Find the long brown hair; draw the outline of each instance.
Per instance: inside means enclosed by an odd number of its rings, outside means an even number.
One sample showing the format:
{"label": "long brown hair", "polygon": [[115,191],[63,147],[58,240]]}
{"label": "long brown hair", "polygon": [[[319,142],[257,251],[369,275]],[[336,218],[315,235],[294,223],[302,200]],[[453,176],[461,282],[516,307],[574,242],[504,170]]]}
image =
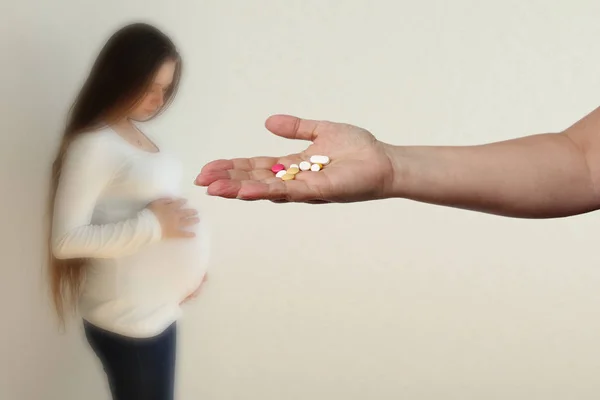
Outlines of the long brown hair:
{"label": "long brown hair", "polygon": [[120,121],[142,100],[159,68],[167,61],[177,61],[173,83],[164,95],[164,104],[159,113],[163,111],[173,99],[177,91],[181,75],[181,59],[173,42],[163,33],[153,26],[142,23],[135,23],[122,28],[111,36],[100,52],[70,111],[58,152],[52,167],[51,181],[48,205],[49,216],[48,227],[48,254],[50,289],[52,298],[61,326],[64,326],[67,308],[74,312],[77,308],[77,301],[85,274],[86,259],[57,259],[52,252],[52,222],[55,197],[60,179],[62,164],[70,143],[79,135],[94,129],[105,123]]}

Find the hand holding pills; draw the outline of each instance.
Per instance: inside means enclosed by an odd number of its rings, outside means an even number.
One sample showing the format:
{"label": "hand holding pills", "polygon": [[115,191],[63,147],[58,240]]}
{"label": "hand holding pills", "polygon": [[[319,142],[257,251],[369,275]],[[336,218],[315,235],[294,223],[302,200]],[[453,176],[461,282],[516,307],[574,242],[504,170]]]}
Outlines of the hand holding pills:
{"label": "hand holding pills", "polygon": [[352,125],[323,121],[307,120],[285,115],[274,115],[266,121],[266,128],[276,135],[286,138],[312,141],[311,145],[301,153],[278,157],[259,157],[212,161],[206,165],[196,179],[195,185],[207,187],[208,195],[246,200],[270,200],[280,202],[303,202],[312,203],[335,202],[353,202],[384,198],[394,179],[393,167],[386,149],[389,146],[379,141],[367,130]]}
{"label": "hand holding pills", "polygon": [[[600,106],[565,130],[558,133],[540,133],[497,142],[468,146],[395,146],[379,141],[365,129],[347,124],[302,119],[283,115],[272,116],[266,122],[266,128],[276,135],[291,139],[309,140],[314,142],[301,153],[280,157],[256,157],[213,161],[204,166],[196,181],[197,186],[206,186],[209,195],[247,200],[267,199],[276,202],[302,202],[311,203],[334,202],[344,203],[389,198],[402,198],[432,204],[519,218],[554,218],[580,214],[600,209],[600,137],[597,133],[600,129]],[[312,156],[327,157],[329,162],[322,164]]]}
{"label": "hand holding pills", "polygon": [[285,181],[295,179],[295,175],[302,171],[310,171],[317,172],[321,170],[323,166],[329,164],[329,157],[325,156],[318,155],[314,155],[310,157],[310,162],[306,161],[302,161],[300,165],[296,164],[291,164],[289,168],[286,168],[283,164],[279,163],[271,167],[271,171],[276,174],[275,176]]}

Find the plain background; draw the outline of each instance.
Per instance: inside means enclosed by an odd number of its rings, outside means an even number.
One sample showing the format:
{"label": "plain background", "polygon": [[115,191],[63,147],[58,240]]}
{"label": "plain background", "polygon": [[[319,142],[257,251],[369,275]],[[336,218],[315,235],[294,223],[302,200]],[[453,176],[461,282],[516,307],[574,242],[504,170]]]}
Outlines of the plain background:
{"label": "plain background", "polygon": [[508,219],[398,200],[350,205],[314,206],[232,201],[210,198],[191,183],[203,164],[215,158],[285,153],[301,149],[305,145],[273,137],[264,128],[264,120],[274,112],[347,122],[368,128],[382,140],[398,144],[475,144],[564,129],[600,104],[600,3],[594,0],[412,1],[311,0],[201,1],[112,0],[2,1],[0,16],[0,136],[1,218],[0,285],[0,400],[99,400],[108,398],[101,369],[85,343],[77,320],[64,335],[57,331],[45,290],[42,218],[50,166],[66,112],[101,46],[114,30],[134,20],[155,23],[177,42],[187,63],[182,90],[171,110],[154,124],[185,161],[190,195],[199,198],[213,225],[213,266],[202,296],[188,308],[180,327],[178,398],[186,400],[477,399],[596,399],[600,390],[600,295],[599,214],[559,220],[533,221]]}

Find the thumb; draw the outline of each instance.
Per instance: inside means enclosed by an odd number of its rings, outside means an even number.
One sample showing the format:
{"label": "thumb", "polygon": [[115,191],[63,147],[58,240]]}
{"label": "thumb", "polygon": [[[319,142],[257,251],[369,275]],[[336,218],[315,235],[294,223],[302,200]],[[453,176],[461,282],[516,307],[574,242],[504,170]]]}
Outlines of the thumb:
{"label": "thumb", "polygon": [[302,119],[291,115],[283,115],[273,115],[268,118],[265,123],[265,127],[271,132],[278,136],[290,139],[313,141],[318,137],[318,131],[319,121],[315,120]]}

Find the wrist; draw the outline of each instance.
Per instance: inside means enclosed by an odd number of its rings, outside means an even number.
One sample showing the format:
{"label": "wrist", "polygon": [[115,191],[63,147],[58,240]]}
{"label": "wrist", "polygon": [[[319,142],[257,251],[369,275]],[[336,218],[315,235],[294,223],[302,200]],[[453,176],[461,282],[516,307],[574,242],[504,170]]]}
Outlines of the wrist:
{"label": "wrist", "polygon": [[139,214],[139,218],[146,220],[150,227],[151,235],[151,242],[157,242],[163,239],[164,233],[163,235],[163,230],[162,225],[157,215],[152,209],[148,208],[144,208]]}
{"label": "wrist", "polygon": [[391,178],[384,191],[384,198],[405,198],[408,196],[408,192],[410,171],[410,159],[408,148],[403,146],[396,146],[384,143],[383,142],[383,147],[391,168]]}

